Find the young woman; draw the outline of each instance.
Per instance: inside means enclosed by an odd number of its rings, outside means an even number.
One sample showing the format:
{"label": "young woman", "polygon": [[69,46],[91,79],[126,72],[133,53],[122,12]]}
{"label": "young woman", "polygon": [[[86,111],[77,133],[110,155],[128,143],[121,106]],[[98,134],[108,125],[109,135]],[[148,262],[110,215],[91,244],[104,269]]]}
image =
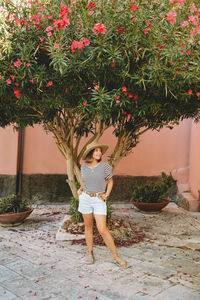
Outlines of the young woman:
{"label": "young woman", "polygon": [[90,264],[94,263],[93,246],[93,217],[95,217],[97,228],[103,239],[106,245],[110,250],[114,258],[114,262],[118,265],[122,267],[127,267],[127,262],[120,257],[117,253],[113,238],[108,230],[106,223],[107,207],[106,202],[111,192],[113,185],[112,170],[109,164],[105,162],[101,161],[103,155],[108,148],[108,146],[94,143],[89,145],[83,155],[83,159],[87,163],[81,166],[81,171],[83,183],[78,191],[79,199],[79,206],[78,211],[82,213],[84,221],[85,227],[85,236],[86,242],[88,249],[88,257],[86,263]]}

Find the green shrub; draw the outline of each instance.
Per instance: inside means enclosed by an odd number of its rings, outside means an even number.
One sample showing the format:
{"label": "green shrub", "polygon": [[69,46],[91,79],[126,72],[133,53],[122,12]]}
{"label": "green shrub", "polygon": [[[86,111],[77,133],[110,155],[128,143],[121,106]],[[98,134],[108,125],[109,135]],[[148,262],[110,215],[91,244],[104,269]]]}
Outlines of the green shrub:
{"label": "green shrub", "polygon": [[157,203],[165,201],[163,199],[170,189],[174,186],[175,182],[171,175],[167,175],[163,172],[162,175],[161,181],[157,182],[151,182],[143,185],[135,186],[133,189],[131,200],[135,202],[152,203]]}
{"label": "green shrub", "polygon": [[0,198],[0,214],[13,213],[23,212],[27,210],[28,202],[25,200],[21,200],[19,196],[13,194],[11,195]]}

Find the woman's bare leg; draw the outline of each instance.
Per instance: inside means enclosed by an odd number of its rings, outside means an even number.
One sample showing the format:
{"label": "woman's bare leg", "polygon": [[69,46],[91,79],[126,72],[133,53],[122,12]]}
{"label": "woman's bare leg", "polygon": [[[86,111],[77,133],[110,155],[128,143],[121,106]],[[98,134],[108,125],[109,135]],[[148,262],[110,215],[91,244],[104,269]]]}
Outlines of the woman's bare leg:
{"label": "woman's bare leg", "polygon": [[107,247],[108,247],[112,254],[114,258],[115,259],[119,259],[119,255],[118,255],[114,241],[109,231],[108,230],[106,223],[106,215],[95,215],[95,217],[97,228],[103,239]]}
{"label": "woman's bare leg", "polygon": [[89,214],[83,214],[84,223],[85,227],[85,235],[86,243],[88,248],[88,252],[90,256],[93,256],[93,251],[92,253],[93,249],[93,213]]}

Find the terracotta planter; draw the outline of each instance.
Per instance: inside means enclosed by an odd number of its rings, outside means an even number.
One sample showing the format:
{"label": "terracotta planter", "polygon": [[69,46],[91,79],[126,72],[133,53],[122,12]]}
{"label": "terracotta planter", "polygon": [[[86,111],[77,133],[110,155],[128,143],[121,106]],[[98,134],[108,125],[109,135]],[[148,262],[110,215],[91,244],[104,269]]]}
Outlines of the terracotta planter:
{"label": "terracotta planter", "polygon": [[6,226],[4,227],[11,226],[15,226],[19,225],[31,214],[34,209],[29,207],[28,207],[26,211],[24,212],[8,214],[0,214],[0,226]]}
{"label": "terracotta planter", "polygon": [[133,203],[135,207],[144,212],[158,212],[162,210],[165,206],[167,206],[170,201],[169,199],[163,199],[164,201],[160,203],[152,203],[136,202],[131,200],[131,203]]}

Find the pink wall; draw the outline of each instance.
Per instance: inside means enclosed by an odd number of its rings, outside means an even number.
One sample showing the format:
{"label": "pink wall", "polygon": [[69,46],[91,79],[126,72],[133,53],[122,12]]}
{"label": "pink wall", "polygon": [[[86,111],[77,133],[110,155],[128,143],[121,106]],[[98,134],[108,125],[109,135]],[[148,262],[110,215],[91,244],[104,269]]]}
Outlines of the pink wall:
{"label": "pink wall", "polygon": [[7,127],[6,129],[0,128],[0,174],[7,175],[14,175],[16,174],[17,164],[17,154],[18,136],[18,132],[14,131],[12,127]]}
{"label": "pink wall", "polygon": [[198,124],[193,123],[192,126],[191,135],[190,154],[190,163],[189,182],[191,190],[191,191],[194,197],[198,199],[199,197],[198,189],[199,191],[200,189],[200,126],[199,122]]}
{"label": "pink wall", "polygon": [[[153,176],[160,175],[162,171],[166,172],[168,173],[174,169],[178,169],[182,167],[188,166],[189,162],[189,149],[191,121],[189,120],[184,120],[179,126],[175,126],[173,130],[165,128],[159,132],[155,131],[150,131],[145,133],[141,138],[139,143],[133,151],[133,153],[129,154],[127,157],[123,158],[115,170],[115,174],[125,175],[142,176]],[[114,142],[114,137],[109,135],[101,140],[111,145],[111,138]]]}
{"label": "pink wall", "polygon": [[53,137],[50,133],[46,133],[41,126],[37,126],[33,127],[28,127],[25,129],[24,146],[24,155],[23,174],[62,174],[66,173],[66,164],[64,159],[57,148]]}
{"label": "pink wall", "polygon": [[[175,127],[173,130],[163,129],[159,132],[146,132],[141,138],[140,142],[131,154],[124,158],[115,169],[114,174],[123,175],[146,176],[154,176],[158,175],[163,171],[168,173],[174,169],[188,166],[189,162],[189,149],[191,121],[185,120],[180,125]],[[25,132],[24,159],[24,163],[23,174],[46,174],[61,174],[66,173],[66,166],[65,161],[56,147],[54,140],[51,134],[46,134],[40,126],[35,126],[34,128],[30,127],[26,128]],[[105,157],[111,153],[115,140],[110,129],[100,141],[110,145],[110,148]]]}

